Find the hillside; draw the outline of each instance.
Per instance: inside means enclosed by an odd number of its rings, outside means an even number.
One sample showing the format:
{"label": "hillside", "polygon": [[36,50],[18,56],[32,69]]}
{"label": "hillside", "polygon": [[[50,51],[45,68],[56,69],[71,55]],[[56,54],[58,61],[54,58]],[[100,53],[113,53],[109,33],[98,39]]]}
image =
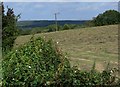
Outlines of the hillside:
{"label": "hillside", "polygon": [[[55,32],[47,33],[36,34],[35,37],[37,37],[41,36],[47,39],[51,39],[51,38],[56,42],[58,42],[58,46],[62,51],[67,53],[68,58],[70,61],[72,66],[75,65],[79,67],[79,69],[88,70],[91,68],[95,60],[96,60],[96,69],[101,71],[102,70],[106,67],[107,63],[110,61],[111,68],[112,67],[117,67],[118,63],[118,25],[108,25],[110,26],[105,26],[95,27],[79,29],[69,30],[59,31]],[[25,36],[20,36],[16,39],[14,47],[15,48],[25,43],[30,40],[30,39],[32,35],[27,35]]]}
{"label": "hillside", "polygon": [[[29,21],[19,21],[17,22],[17,26],[21,29],[28,29],[40,27],[45,27],[51,25],[53,25],[55,22],[55,20],[40,20],[36,21],[32,20],[27,20]],[[59,20],[57,21],[59,25],[63,26],[65,24],[82,24],[90,20]]]}

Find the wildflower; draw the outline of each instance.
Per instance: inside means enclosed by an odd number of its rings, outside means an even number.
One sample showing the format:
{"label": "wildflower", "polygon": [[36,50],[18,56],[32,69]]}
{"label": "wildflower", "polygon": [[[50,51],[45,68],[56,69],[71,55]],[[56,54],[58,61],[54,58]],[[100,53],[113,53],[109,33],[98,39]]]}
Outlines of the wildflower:
{"label": "wildflower", "polygon": [[14,78],[11,80],[16,80]]}
{"label": "wildflower", "polygon": [[31,68],[31,66],[28,67]]}
{"label": "wildflower", "polygon": [[59,43],[58,41],[57,44]]}
{"label": "wildflower", "polygon": [[74,72],[76,73],[78,71],[75,70]]}
{"label": "wildflower", "polygon": [[109,71],[112,73],[113,73],[113,70]]}

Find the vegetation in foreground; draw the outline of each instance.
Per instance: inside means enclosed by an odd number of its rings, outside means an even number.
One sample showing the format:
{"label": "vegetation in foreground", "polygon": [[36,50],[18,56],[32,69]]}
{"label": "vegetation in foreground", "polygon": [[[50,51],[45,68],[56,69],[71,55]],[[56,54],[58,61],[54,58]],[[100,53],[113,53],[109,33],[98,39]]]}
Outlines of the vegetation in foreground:
{"label": "vegetation in foreground", "polygon": [[16,39],[19,32],[19,30],[17,28],[16,24],[17,20],[19,17],[20,16],[15,16],[13,9],[9,8],[7,8],[7,12],[5,15],[4,11],[5,13],[3,3],[2,5],[2,49],[3,51],[10,50],[12,49],[14,42],[15,38]]}
{"label": "vegetation in foreground", "polygon": [[103,85],[107,86],[114,85],[118,85],[119,80],[116,76],[118,75],[114,74],[118,71],[116,69],[112,70],[108,67],[102,72],[101,73],[96,71],[95,68],[95,62],[92,69],[90,70],[92,71],[81,71],[74,67],[71,68],[70,65],[69,61],[65,57],[58,48],[54,45],[52,41],[45,41],[44,39],[40,38],[39,38],[35,40],[32,38],[31,37],[31,41],[15,50],[13,50],[4,56],[3,63],[3,87],[5,87],[12,86],[10,87],[17,86],[36,87],[40,86],[49,87],[47,86],[58,87],[67,87],[80,86],[85,87],[89,85],[90,86],[95,86],[99,85],[103,86]]}

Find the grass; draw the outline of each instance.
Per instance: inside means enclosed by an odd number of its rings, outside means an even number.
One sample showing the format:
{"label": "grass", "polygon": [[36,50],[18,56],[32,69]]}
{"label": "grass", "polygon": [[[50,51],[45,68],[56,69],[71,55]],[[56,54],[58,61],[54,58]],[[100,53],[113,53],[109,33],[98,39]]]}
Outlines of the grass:
{"label": "grass", "polygon": [[[94,62],[95,59],[96,61],[96,69],[100,71],[104,69],[109,61],[110,61],[110,65],[113,67],[117,67],[118,63],[118,25],[111,25],[107,26],[93,27],[80,29],[68,30],[60,31],[48,33],[45,33],[35,34],[35,38],[39,37],[40,36],[46,39],[53,39],[53,41],[58,42],[58,46],[62,51],[67,53],[68,59],[69,59],[72,66],[76,65],[80,69],[85,70],[89,70],[92,66]],[[19,36],[16,40],[14,46],[14,48],[16,48],[21,45],[29,41],[32,36],[33,35],[27,35],[23,36]]]}

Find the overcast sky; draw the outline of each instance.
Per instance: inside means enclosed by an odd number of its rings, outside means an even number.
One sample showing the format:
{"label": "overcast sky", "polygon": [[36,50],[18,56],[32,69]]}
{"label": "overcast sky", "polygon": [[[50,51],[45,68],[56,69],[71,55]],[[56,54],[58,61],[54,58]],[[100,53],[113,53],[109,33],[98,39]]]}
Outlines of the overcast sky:
{"label": "overcast sky", "polygon": [[59,12],[61,14],[58,14],[58,20],[89,20],[101,13],[102,13],[107,10],[114,9],[114,10],[118,10],[118,3],[116,2],[33,2],[35,3],[31,2],[8,2],[4,3],[6,9],[7,5],[11,8],[13,8],[16,15],[20,13],[21,13],[21,19],[19,20],[54,20],[54,14],[55,12]]}

